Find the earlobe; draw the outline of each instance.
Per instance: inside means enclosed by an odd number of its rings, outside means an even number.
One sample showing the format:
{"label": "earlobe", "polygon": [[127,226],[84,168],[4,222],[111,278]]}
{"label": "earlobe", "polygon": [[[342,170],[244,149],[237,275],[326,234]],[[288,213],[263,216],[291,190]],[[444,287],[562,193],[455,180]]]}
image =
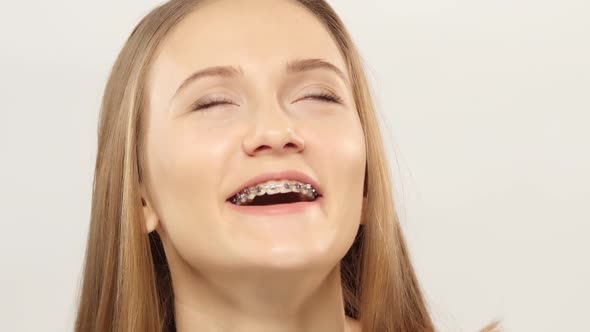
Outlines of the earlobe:
{"label": "earlobe", "polygon": [[361,213],[361,217],[360,224],[362,225],[366,225],[367,213],[366,214],[367,204],[367,197],[365,196],[363,196],[362,207]]}
{"label": "earlobe", "polygon": [[146,233],[150,233],[156,229],[158,225],[159,220],[145,189],[142,184],[141,189],[141,201],[143,216],[145,227]]}
{"label": "earlobe", "polygon": [[363,186],[362,209],[361,215],[361,219],[360,224],[365,226],[366,222],[366,212],[368,200],[367,198],[368,196],[368,163],[365,168],[365,174]]}
{"label": "earlobe", "polygon": [[368,174],[367,170],[365,170],[365,174],[363,188],[363,197],[365,200],[368,194]]}
{"label": "earlobe", "polygon": [[158,219],[149,206],[148,204],[147,206],[143,207],[144,211],[144,215],[145,225],[147,233],[151,233],[152,232],[157,228],[158,224]]}

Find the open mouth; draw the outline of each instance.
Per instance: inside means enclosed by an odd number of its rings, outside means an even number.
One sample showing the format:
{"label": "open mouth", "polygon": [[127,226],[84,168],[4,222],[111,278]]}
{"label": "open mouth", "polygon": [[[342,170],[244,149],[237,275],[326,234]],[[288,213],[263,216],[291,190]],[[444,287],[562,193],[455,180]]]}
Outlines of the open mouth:
{"label": "open mouth", "polygon": [[282,204],[289,204],[303,202],[311,202],[316,200],[322,196],[314,187],[309,184],[293,181],[282,181],[278,182],[273,181],[261,184],[254,187],[244,189],[234,195],[226,200],[235,205],[248,206],[264,206]]}
{"label": "open mouth", "polygon": [[261,206],[279,204],[285,204],[316,200],[318,198],[311,198],[306,195],[292,192],[288,193],[257,196],[251,201],[240,204],[246,206]]}

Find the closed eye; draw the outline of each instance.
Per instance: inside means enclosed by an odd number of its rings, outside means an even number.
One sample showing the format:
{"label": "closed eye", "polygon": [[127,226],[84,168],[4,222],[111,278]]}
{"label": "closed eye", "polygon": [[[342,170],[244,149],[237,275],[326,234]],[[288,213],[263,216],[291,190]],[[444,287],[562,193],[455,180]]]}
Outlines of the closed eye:
{"label": "closed eye", "polygon": [[[191,109],[193,111],[198,111],[207,109],[212,108],[216,106],[227,104],[234,104],[231,100],[224,97],[210,97],[203,101],[198,101],[192,104]],[[308,93],[298,100],[310,99],[314,99],[322,101],[327,102],[342,104],[342,98],[334,94],[326,92],[320,93]]]}
{"label": "closed eye", "polygon": [[191,107],[192,112],[193,111],[198,111],[214,107],[219,105],[228,104],[234,104],[231,100],[224,97],[210,97],[203,101],[198,101],[194,103]]}
{"label": "closed eye", "polygon": [[323,93],[309,93],[303,96],[301,99],[314,99],[329,102],[341,104],[342,103],[342,99],[338,96],[337,95],[326,92],[321,92]]}

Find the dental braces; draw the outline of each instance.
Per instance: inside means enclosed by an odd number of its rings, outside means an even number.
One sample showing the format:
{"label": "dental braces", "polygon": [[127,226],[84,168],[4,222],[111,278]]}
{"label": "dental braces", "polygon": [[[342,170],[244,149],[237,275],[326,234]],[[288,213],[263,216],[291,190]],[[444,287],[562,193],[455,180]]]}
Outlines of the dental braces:
{"label": "dental braces", "polygon": [[[230,202],[237,205],[241,205],[245,203],[250,202],[257,196],[261,196],[265,194],[271,195],[281,193],[287,193],[292,192],[299,193],[312,200],[316,199],[319,195],[316,189],[310,184],[306,184],[298,182],[293,183],[285,182],[282,185],[280,184],[273,183],[265,185],[260,185],[253,187],[244,189],[240,192],[230,198]],[[284,191],[280,191],[282,186]]]}

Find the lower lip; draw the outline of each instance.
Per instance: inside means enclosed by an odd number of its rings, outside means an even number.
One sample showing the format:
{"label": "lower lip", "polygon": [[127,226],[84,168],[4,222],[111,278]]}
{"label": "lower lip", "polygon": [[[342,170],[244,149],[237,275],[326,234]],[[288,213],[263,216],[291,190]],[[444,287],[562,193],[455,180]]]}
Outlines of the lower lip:
{"label": "lower lip", "polygon": [[263,205],[259,206],[237,205],[228,202],[225,204],[229,204],[231,208],[240,213],[248,214],[261,215],[281,215],[294,214],[301,213],[310,208],[316,207],[321,203],[322,197],[319,197],[314,201],[283,204]]}

